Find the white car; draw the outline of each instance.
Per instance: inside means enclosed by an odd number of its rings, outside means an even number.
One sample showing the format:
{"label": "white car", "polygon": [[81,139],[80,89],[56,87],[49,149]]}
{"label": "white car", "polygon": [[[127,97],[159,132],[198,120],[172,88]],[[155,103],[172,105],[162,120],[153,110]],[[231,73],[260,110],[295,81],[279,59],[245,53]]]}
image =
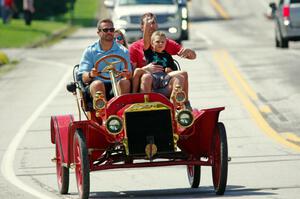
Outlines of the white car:
{"label": "white car", "polygon": [[[177,41],[177,42],[181,42],[183,33],[182,24],[181,10],[177,0],[115,0],[113,3],[109,4],[110,1],[105,1],[105,5],[111,9],[111,17],[114,23],[116,29],[121,29],[125,33],[126,37],[129,42],[135,41],[141,38],[142,34],[140,28],[140,19],[143,14],[147,12],[151,12],[156,15],[159,26],[159,30],[166,32],[167,37]],[[184,27],[187,28],[187,26]]]}

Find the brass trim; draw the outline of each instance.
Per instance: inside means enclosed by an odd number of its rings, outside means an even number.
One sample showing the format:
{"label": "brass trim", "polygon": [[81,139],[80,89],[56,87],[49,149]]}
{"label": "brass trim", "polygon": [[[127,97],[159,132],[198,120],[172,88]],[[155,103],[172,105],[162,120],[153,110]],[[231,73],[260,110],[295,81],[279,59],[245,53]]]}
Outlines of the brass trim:
{"label": "brass trim", "polygon": [[[104,114],[107,102],[105,99],[104,95],[101,91],[97,91],[94,98],[93,99],[93,108],[95,109],[96,113],[96,117],[100,117]],[[103,106],[99,108],[96,104],[98,100],[102,100],[104,104]]]}
{"label": "brass trim", "polygon": [[148,144],[147,144],[145,148],[145,152],[147,156],[148,159],[152,159],[152,158],[157,152],[157,146],[154,144],[150,144],[152,143]]}
{"label": "brass trim", "polygon": [[[189,110],[187,109],[183,109],[179,111],[176,115],[176,120],[179,126],[184,127],[182,128],[187,128],[193,125],[195,120],[193,113]],[[189,112],[190,113],[192,117],[192,121],[190,125],[186,126],[182,126],[179,122],[179,118],[178,120],[179,116],[179,114],[182,112]]]}
{"label": "brass trim", "polygon": [[136,112],[145,111],[162,110],[168,110],[166,109],[172,110],[168,106],[162,103],[158,102],[148,102],[146,103],[139,103],[133,104],[125,110],[125,113],[130,112]]}
{"label": "brass trim", "polygon": [[179,139],[179,135],[175,133],[173,133],[173,140],[174,146],[174,150],[177,151],[177,143]]}
{"label": "brass trim", "polygon": [[[124,127],[124,121],[119,116],[115,115],[110,115],[107,119],[106,121],[105,119],[105,126],[108,133],[112,135],[117,135],[123,131]],[[108,126],[107,128],[108,122],[108,121],[112,119],[113,118],[117,118],[121,123],[122,127],[118,132],[114,133],[110,132]]]}
{"label": "brass trim", "polygon": [[149,95],[144,95],[144,101],[145,103],[149,103]]}
{"label": "brass trim", "polygon": [[129,150],[128,143],[128,139],[129,138],[125,137],[124,138],[122,141],[123,146],[124,146],[127,157],[129,154]]}

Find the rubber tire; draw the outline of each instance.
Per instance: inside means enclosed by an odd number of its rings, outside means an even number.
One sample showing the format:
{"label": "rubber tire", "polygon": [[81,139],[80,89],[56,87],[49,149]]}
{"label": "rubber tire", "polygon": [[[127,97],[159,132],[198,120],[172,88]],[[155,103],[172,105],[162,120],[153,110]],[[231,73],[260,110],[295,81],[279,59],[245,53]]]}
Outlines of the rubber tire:
{"label": "rubber tire", "polygon": [[280,43],[276,35],[275,38],[275,45],[277,48],[280,47]]}
{"label": "rubber tire", "polygon": [[227,139],[225,127],[223,123],[218,123],[217,126],[217,130],[215,131],[214,142],[215,143],[214,148],[214,163],[212,167],[212,175],[215,192],[218,195],[223,195],[225,191],[227,182],[228,168],[228,152]]}
{"label": "rubber tire", "polygon": [[57,148],[59,147],[56,142],[55,146],[56,150],[56,167],[57,179],[58,187],[60,194],[67,194],[69,189],[69,168],[63,166],[62,163],[62,157],[59,149]]}
{"label": "rubber tire", "polygon": [[276,24],[275,31],[275,37],[276,47],[284,48],[288,48],[289,47],[289,43],[288,39],[283,37],[279,27],[278,21]]}
{"label": "rubber tire", "polygon": [[187,165],[187,172],[189,183],[192,189],[193,188],[198,188],[200,183],[201,173],[201,166],[199,165]]}
{"label": "rubber tire", "polygon": [[74,136],[74,140],[73,144],[74,154],[75,172],[77,184],[77,187],[80,199],[87,199],[89,198],[90,188],[90,177],[88,152],[84,135],[82,131],[83,130],[77,129]]}
{"label": "rubber tire", "polygon": [[284,38],[281,38],[280,45],[281,48],[289,48],[289,43],[288,39]]}

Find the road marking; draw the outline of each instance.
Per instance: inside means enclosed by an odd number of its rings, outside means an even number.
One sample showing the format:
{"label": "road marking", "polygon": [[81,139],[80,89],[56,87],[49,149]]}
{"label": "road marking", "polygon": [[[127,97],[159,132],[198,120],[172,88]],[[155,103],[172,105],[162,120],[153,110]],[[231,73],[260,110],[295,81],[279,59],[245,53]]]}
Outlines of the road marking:
{"label": "road marking", "polygon": [[230,16],[229,15],[223,8],[219,3],[217,0],[210,0],[211,3],[214,8],[223,18],[227,20],[228,19],[230,19]]}
{"label": "road marking", "polygon": [[[293,149],[297,151],[300,151],[300,146],[298,146],[298,145],[288,141],[281,136],[271,127],[263,117],[260,112],[255,105],[243,91],[243,88],[240,87],[241,83],[234,79],[234,76],[231,75],[229,68],[236,68],[233,61],[223,60],[226,59],[231,59],[229,55],[224,57],[224,53],[228,53],[223,50],[221,51],[215,51],[213,52],[213,56],[220,69],[223,74],[229,85],[235,93],[240,99],[254,120],[262,130],[264,133],[276,140],[280,143]],[[227,66],[230,65],[231,63],[231,66]]]}
{"label": "road marking", "polygon": [[222,60],[225,60],[227,64],[228,68],[229,66],[232,72],[232,76],[233,75],[237,78],[248,95],[249,96],[250,96],[252,100],[258,100],[258,97],[255,91],[253,90],[242,76],[241,74],[235,65],[234,61],[230,58],[229,54],[225,51],[223,51],[221,52],[222,58]]}
{"label": "road marking", "polygon": [[[14,171],[14,162],[17,149],[29,128],[35,121],[41,113],[48,105],[65,85],[67,81],[70,77],[72,73],[73,68],[68,65],[63,65],[67,68],[70,68],[65,73],[61,80],[54,89],[45,100],[32,114],[28,119],[21,127],[10,143],[3,157],[1,167],[1,171],[6,180],[20,189],[38,198],[49,199],[53,198],[34,189],[21,181],[16,175]],[[51,62],[53,64],[57,64],[62,65],[61,63]],[[43,63],[50,63],[48,61]]]}
{"label": "road marking", "polygon": [[263,105],[259,107],[259,110],[263,113],[272,113],[271,108],[267,105]]}
{"label": "road marking", "polygon": [[289,132],[284,132],[286,133],[281,133],[283,137],[284,137],[288,140],[290,140],[294,142],[300,142],[300,137],[294,134]]}

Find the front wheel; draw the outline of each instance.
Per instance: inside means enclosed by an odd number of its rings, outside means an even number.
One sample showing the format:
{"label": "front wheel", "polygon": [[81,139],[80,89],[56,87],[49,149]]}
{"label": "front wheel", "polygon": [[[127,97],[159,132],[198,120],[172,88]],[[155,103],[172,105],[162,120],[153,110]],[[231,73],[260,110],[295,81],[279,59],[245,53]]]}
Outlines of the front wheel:
{"label": "front wheel", "polygon": [[79,194],[79,198],[82,199],[87,199],[89,198],[90,186],[89,163],[88,152],[84,135],[82,131],[83,130],[78,129],[75,133],[74,138],[74,154],[75,172],[77,183],[77,187]]}
{"label": "front wheel", "polygon": [[201,173],[201,166],[199,165],[187,165],[187,172],[188,178],[191,188],[198,188],[200,183]]}
{"label": "front wheel", "polygon": [[213,182],[215,191],[217,195],[223,195],[225,191],[227,182],[228,164],[228,152],[227,139],[225,127],[223,123],[218,123],[214,138],[214,153],[212,171]]}
{"label": "front wheel", "polygon": [[63,166],[62,163],[62,155],[58,147],[59,147],[58,143],[56,142],[55,146],[56,150],[56,166],[57,180],[59,192],[62,194],[66,194],[68,193],[69,185],[69,168]]}

